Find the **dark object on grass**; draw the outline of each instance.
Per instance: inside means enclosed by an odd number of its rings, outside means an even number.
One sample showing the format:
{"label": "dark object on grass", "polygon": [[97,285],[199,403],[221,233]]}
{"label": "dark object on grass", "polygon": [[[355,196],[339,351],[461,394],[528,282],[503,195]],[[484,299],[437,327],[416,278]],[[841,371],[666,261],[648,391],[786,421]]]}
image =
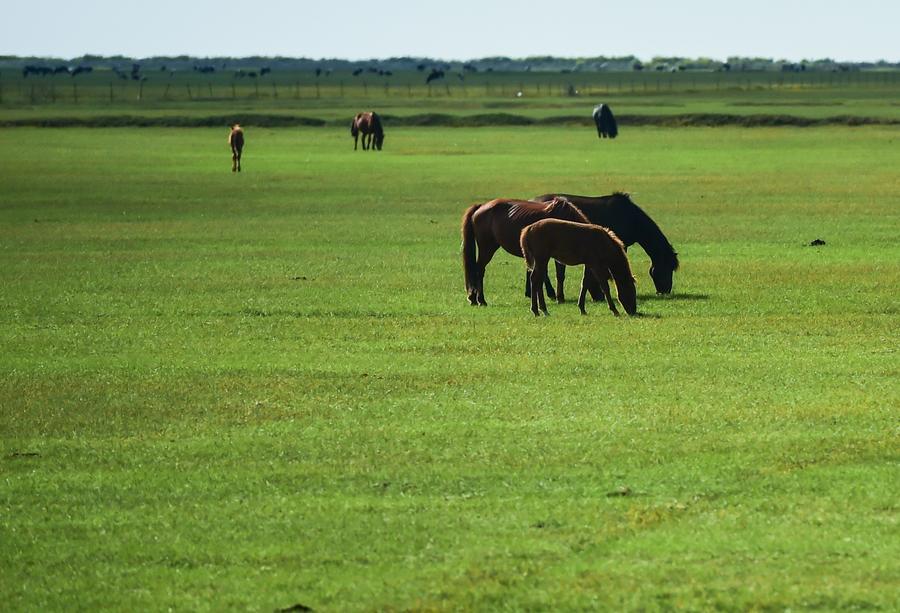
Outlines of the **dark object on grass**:
{"label": "dark object on grass", "polygon": [[377,113],[373,112],[364,112],[356,115],[352,121],[350,130],[351,135],[354,139],[354,150],[357,150],[359,133],[362,137],[363,150],[373,149],[382,150],[384,139],[384,132],[381,120]]}
{"label": "dark object on grass", "polygon": [[627,486],[621,486],[606,494],[607,497],[623,497],[632,495],[633,491]]}
{"label": "dark object on grass", "polygon": [[[613,231],[626,247],[638,242],[652,260],[649,272],[658,294],[670,294],[673,286],[673,275],[679,266],[678,256],[671,244],[656,223],[637,205],[633,202],[627,193],[617,192],[610,195],[593,197],[565,194],[544,194],[533,199],[538,202],[547,202],[555,198],[562,197],[570,202],[593,223],[606,227]],[[565,276],[565,266],[557,263],[557,296],[564,296],[563,283]],[[597,288],[593,286],[588,288],[594,300],[599,299]]]}
{"label": "dark object on grass", "polygon": [[[545,203],[521,200],[497,199],[468,207],[463,215],[461,228],[462,240],[462,250],[467,296],[471,305],[486,305],[483,287],[485,268],[500,247],[512,255],[522,257],[520,238],[522,230],[530,224],[545,219],[560,219],[589,224],[587,217],[565,199],[559,198]],[[552,300],[558,296],[548,282],[547,293]],[[530,295],[530,275],[526,273],[526,295]]]}
{"label": "dark object on grass", "polygon": [[809,246],[821,246],[826,244],[827,243],[823,240],[818,238],[809,243]]}
{"label": "dark object on grass", "polygon": [[300,603],[298,603],[289,607],[278,610],[278,613],[291,613],[310,612],[315,610],[310,607]]}
{"label": "dark object on grass", "polygon": [[600,104],[593,109],[593,117],[598,133],[598,138],[616,138],[618,132],[617,123],[609,106],[605,104]]}
{"label": "dark object on grass", "polygon": [[532,297],[531,309],[535,316],[539,316],[539,310],[548,315],[543,293],[543,282],[547,276],[547,269],[550,258],[568,265],[584,265],[584,275],[578,305],[582,315],[586,314],[584,306],[588,286],[591,278],[600,285],[610,309],[615,316],[619,315],[611,297],[608,279],[613,278],[617,288],[618,300],[629,315],[636,314],[636,289],[624,246],[614,233],[601,226],[546,218],[522,229],[520,240],[522,252],[531,275]]}

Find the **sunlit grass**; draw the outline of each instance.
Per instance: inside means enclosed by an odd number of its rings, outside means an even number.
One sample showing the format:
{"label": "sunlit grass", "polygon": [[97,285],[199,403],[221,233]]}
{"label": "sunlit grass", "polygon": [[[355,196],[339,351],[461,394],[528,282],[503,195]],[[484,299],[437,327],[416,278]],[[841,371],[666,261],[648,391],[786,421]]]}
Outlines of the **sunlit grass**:
{"label": "sunlit grass", "polygon": [[[0,133],[0,540],[0,594],[11,609],[273,609],[302,603],[320,610],[419,609],[891,609],[897,607],[896,512],[898,371],[895,351],[900,273],[896,129],[631,129],[610,143],[581,128],[390,130],[384,152],[355,154],[345,129],[248,130],[243,174],[231,174],[224,130],[7,130]],[[665,230],[683,261],[672,298],[653,296],[646,255],[635,245],[628,251],[638,282],[640,318],[614,318],[603,304],[550,306],[551,317],[534,319],[522,294],[523,261],[499,253],[488,269],[485,287],[490,308],[469,308],[463,287],[458,226],[465,205],[498,196],[527,197],[551,191],[598,194],[625,189]],[[569,274],[570,297],[580,275]]]}

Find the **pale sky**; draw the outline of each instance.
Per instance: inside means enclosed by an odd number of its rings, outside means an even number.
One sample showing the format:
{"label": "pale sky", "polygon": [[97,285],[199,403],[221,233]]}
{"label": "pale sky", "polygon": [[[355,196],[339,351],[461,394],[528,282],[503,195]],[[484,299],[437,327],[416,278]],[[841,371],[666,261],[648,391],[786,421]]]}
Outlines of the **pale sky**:
{"label": "pale sky", "polygon": [[829,58],[846,61],[900,61],[900,0],[748,0],[738,3],[710,0],[671,0],[663,2],[644,0],[552,0],[547,2],[472,0],[446,0],[442,2],[386,0],[303,1],[275,0],[81,0],[14,0],[6,5],[0,55],[31,55],[70,58],[86,54],[146,57],[159,55],[226,56],[285,56],[290,57],[364,59],[410,56],[449,60],[463,60],[494,56],[523,57],[541,55],[569,57],[634,55],[645,60],[658,56],[706,57],[723,60],[734,55],[793,60]]}

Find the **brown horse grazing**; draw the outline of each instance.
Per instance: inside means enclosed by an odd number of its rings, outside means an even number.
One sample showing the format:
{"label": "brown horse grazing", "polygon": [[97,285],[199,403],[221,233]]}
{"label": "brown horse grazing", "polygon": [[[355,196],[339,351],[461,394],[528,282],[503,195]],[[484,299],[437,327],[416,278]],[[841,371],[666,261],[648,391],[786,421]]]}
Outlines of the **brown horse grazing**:
{"label": "brown horse grazing", "polygon": [[611,297],[608,281],[611,275],[616,284],[618,300],[629,315],[636,314],[636,287],[623,244],[613,232],[601,226],[554,219],[545,219],[526,227],[521,231],[520,240],[521,249],[532,277],[532,311],[537,317],[539,310],[548,314],[543,294],[543,284],[547,276],[547,266],[551,258],[570,266],[584,264],[585,268],[578,305],[581,313],[585,314],[585,298],[591,276],[599,282],[611,312],[619,316]]}
{"label": "brown horse grazing", "polygon": [[[566,194],[545,194],[532,199],[538,202],[547,202],[559,197],[566,198],[593,223],[612,229],[627,248],[635,243],[639,244],[652,260],[649,272],[658,294],[668,294],[672,292],[674,272],[679,268],[678,255],[666,236],[652,218],[633,202],[627,193],[617,192],[609,195],[595,197]],[[566,277],[564,267],[557,263],[557,279]],[[561,293],[562,289],[557,286],[557,292]],[[594,296],[593,286],[590,291]]]}
{"label": "brown horse grazing", "polygon": [[[530,224],[545,219],[560,219],[588,223],[587,218],[566,200],[561,198],[545,203],[518,200],[496,199],[483,204],[472,205],[465,212],[462,219],[462,249],[466,288],[469,302],[473,305],[486,305],[483,287],[485,268],[500,247],[515,256],[522,257],[520,238],[521,231]],[[548,280],[548,293],[552,299],[554,295]]]}
{"label": "brown horse grazing", "polygon": [[356,115],[352,121],[350,130],[351,135],[354,139],[354,150],[357,150],[358,140],[359,134],[362,133],[362,140],[363,150],[373,149],[381,150],[384,142],[384,133],[380,117],[374,112],[364,112]]}
{"label": "brown horse grazing", "polygon": [[234,124],[229,135],[228,140],[229,145],[232,151],[232,158],[233,162],[232,167],[232,172],[241,171],[241,157],[244,144],[244,136],[242,128],[239,124]]}

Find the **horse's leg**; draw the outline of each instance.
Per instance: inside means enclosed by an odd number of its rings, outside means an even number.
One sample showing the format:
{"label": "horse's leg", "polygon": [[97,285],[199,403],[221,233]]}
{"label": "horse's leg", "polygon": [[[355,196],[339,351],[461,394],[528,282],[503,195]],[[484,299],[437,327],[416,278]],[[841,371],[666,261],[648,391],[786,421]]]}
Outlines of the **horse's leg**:
{"label": "horse's leg", "polygon": [[530,298],[532,294],[531,287],[531,271],[526,269],[525,282],[525,297]]}
{"label": "horse's leg", "polygon": [[554,260],[556,272],[556,277],[557,283],[556,294],[555,298],[548,290],[548,296],[552,299],[556,299],[557,303],[561,304],[565,302],[564,290],[565,270],[566,266],[558,261]]}
{"label": "horse's leg", "polygon": [[354,151],[356,151],[357,150],[359,137],[358,132],[355,136],[354,134]]}
{"label": "horse's leg", "polygon": [[[545,315],[549,315],[546,305],[543,286],[540,283],[535,285],[538,289],[539,308]],[[546,284],[548,280],[548,260],[541,263],[536,263],[536,268],[539,268],[544,282]]]}
{"label": "horse's leg", "polygon": [[476,273],[477,277],[475,281],[476,284],[475,291],[476,302],[483,307],[487,305],[484,295],[483,283],[486,267],[500,246],[495,243],[488,245],[478,244],[478,257],[476,265]]}
{"label": "horse's leg", "polygon": [[578,306],[582,315],[586,315],[585,304],[585,300],[591,278],[593,278],[588,266],[586,265],[584,269],[579,298],[578,302]]}
{"label": "horse's leg", "polygon": [[603,268],[597,268],[591,267],[591,271],[599,283],[602,290],[606,298],[607,303],[610,309],[615,316],[620,316],[611,297],[611,294],[607,279],[608,275],[607,269]]}
{"label": "horse's leg", "polygon": [[541,297],[543,296],[543,281],[542,268],[540,262],[534,261],[534,268],[530,271],[531,275],[531,310],[536,317],[540,315],[539,307],[540,308]]}
{"label": "horse's leg", "polygon": [[241,157],[242,151],[238,149],[237,156],[237,171],[241,173]]}
{"label": "horse's leg", "polygon": [[605,298],[599,285],[592,275],[588,280],[588,292],[595,303],[602,300]]}
{"label": "horse's leg", "polygon": [[237,157],[236,152],[233,148],[232,151],[232,172],[235,172],[237,169]]}

